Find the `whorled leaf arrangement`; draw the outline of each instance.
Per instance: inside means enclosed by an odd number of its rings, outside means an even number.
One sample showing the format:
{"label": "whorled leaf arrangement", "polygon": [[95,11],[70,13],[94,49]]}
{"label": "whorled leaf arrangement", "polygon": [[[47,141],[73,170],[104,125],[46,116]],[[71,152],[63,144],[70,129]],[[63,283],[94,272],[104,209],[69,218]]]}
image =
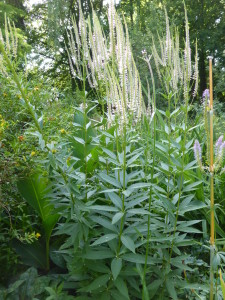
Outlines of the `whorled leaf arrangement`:
{"label": "whorled leaf arrangement", "polygon": [[142,95],[142,90],[140,77],[135,63],[133,57],[126,23],[124,20],[125,31],[119,17],[116,12],[112,0],[109,5],[108,13],[109,33],[109,41],[106,39],[98,18],[94,10],[91,18],[85,19],[82,10],[80,1],[79,4],[79,19],[77,24],[74,16],[72,20],[73,28],[69,28],[68,35],[69,44],[68,53],[72,75],[82,80],[88,80],[90,86],[97,89],[100,83],[105,87],[109,126],[113,122],[116,116],[121,126],[128,123],[129,118],[134,122],[141,118],[143,111],[145,111],[145,106]]}
{"label": "whorled leaf arrangement", "polygon": [[[0,27],[0,42],[2,47],[4,47],[5,51],[5,52],[10,59],[16,59],[17,55],[18,39],[15,26],[14,23],[11,26],[10,20],[5,16],[5,24],[4,37]],[[7,75],[6,67],[5,65],[5,61],[2,55],[0,53],[0,72],[4,73],[3,74],[3,75]]]}

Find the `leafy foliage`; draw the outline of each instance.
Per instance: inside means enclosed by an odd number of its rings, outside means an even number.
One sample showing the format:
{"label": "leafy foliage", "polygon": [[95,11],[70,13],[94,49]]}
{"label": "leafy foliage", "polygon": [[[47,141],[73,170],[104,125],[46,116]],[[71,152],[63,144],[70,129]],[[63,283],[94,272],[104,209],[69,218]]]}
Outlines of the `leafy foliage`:
{"label": "leafy foliage", "polygon": [[[207,298],[209,293],[209,218],[210,206],[208,196],[209,187],[206,178],[199,172],[192,148],[195,137],[205,136],[201,126],[202,118],[194,118],[191,101],[193,73],[189,73],[191,67],[188,28],[186,24],[186,46],[183,60],[178,47],[167,48],[167,42],[173,43],[172,33],[169,29],[167,20],[167,40],[161,43],[166,62],[153,68],[151,60],[147,59],[151,82],[146,91],[141,82],[132,55],[124,60],[118,55],[118,65],[113,67],[113,56],[109,60],[106,67],[111,76],[100,80],[95,72],[90,76],[95,76],[101,89],[95,91],[86,86],[87,74],[82,67],[90,67],[80,59],[76,62],[81,73],[80,83],[82,88],[74,102],[57,93],[57,101],[50,101],[54,94],[44,83],[26,81],[27,77],[17,72],[17,66],[7,52],[7,43],[0,42],[0,48],[9,77],[2,75],[1,80],[5,86],[15,83],[6,99],[19,93],[18,99],[12,110],[6,100],[2,105],[5,113],[1,118],[7,122],[13,114],[23,107],[22,115],[16,127],[18,135],[15,142],[5,126],[1,130],[1,144],[8,143],[0,149],[6,162],[7,157],[20,161],[19,157],[24,157],[23,173],[10,168],[17,182],[14,193],[28,203],[31,214],[21,219],[30,218],[30,227],[41,231],[35,239],[27,238],[14,239],[12,244],[23,263],[22,268],[26,265],[33,267],[15,278],[7,289],[1,288],[1,294],[7,299],[27,298],[56,299],[182,299]],[[215,211],[218,216],[216,228],[218,239],[213,263],[215,271],[224,265],[224,246],[223,214],[219,211],[222,199]],[[111,24],[111,34],[116,33],[116,46],[113,55],[120,49],[131,51],[127,32],[113,9],[116,24]],[[112,82],[118,93],[117,98],[122,104],[128,120],[122,120],[123,115],[120,111],[112,122],[108,122],[108,111],[112,104],[109,94],[105,92]],[[138,103],[137,90],[143,91],[148,99],[148,109],[143,109],[138,119],[134,118],[127,99],[135,91],[134,101]],[[179,84],[173,85],[174,63],[179,58],[180,76],[185,76],[184,85]],[[86,46],[91,47],[78,30],[76,38],[76,46],[80,43],[81,55]],[[91,27],[98,24],[98,29],[102,31],[100,22],[93,24],[89,21],[89,39],[93,39]],[[118,66],[130,57],[133,64],[126,64],[121,74]],[[216,277],[216,293],[219,300],[222,296],[218,277]],[[154,68],[162,79],[155,86]],[[8,154],[8,149],[18,149],[15,156]],[[89,63],[93,58],[93,48],[89,48]],[[137,77],[138,88],[131,88]],[[130,24],[134,26],[134,13],[130,18]],[[153,51],[156,58],[158,52],[156,43]],[[4,210],[4,223],[9,223]],[[177,57],[169,55],[172,48]],[[130,10],[138,8],[130,3]],[[144,27],[144,23],[139,18],[139,25]],[[78,107],[76,102],[82,100],[82,105]],[[2,237],[7,236],[7,232],[1,232]],[[12,201],[7,207],[14,208]],[[16,220],[16,210],[12,215]],[[94,97],[97,92],[99,101]],[[203,138],[204,146],[208,142]]]}

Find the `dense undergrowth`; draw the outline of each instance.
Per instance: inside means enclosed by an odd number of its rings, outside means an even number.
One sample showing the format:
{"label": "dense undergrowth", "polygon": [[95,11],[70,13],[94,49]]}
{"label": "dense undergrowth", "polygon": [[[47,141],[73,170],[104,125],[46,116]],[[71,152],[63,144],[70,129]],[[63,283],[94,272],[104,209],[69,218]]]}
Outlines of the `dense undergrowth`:
{"label": "dense undergrowth", "polygon": [[[102,31],[97,16],[93,13],[92,19],[85,21],[81,9],[79,22],[68,32],[69,39],[68,50],[72,72],[84,88],[75,94],[56,92],[45,79],[30,77],[22,72],[17,72],[17,61],[12,50],[16,43],[13,30],[1,40],[0,48],[1,84],[0,151],[1,155],[0,224],[0,259],[2,268],[1,277],[0,299],[122,299],[209,299],[209,230],[210,224],[209,171],[201,172],[193,150],[194,140],[198,139],[203,147],[202,163],[207,164],[207,121],[204,128],[204,109],[192,105],[192,97],[196,95],[198,82],[197,61],[192,66],[188,32],[188,23],[186,18],[186,35],[185,50],[180,49],[178,35],[172,37],[167,16],[166,39],[161,41],[160,51],[153,45],[151,58],[145,51],[142,57],[149,67],[150,79],[147,87],[143,87],[133,58],[126,26],[122,24],[113,6],[109,7],[109,43]],[[218,270],[223,268],[225,260],[224,249],[224,175],[219,173],[215,177],[216,249],[213,263],[215,299],[223,299]],[[223,134],[224,122],[218,112],[215,117],[215,128],[216,138]],[[155,90],[154,79],[161,82],[161,89]],[[153,60],[158,74],[151,74]]]}

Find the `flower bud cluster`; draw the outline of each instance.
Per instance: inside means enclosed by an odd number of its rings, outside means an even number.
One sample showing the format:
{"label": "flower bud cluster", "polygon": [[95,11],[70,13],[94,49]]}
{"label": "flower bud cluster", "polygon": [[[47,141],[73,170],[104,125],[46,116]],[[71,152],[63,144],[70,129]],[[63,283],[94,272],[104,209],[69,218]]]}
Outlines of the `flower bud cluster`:
{"label": "flower bud cluster", "polygon": [[[5,16],[5,26],[4,30],[5,34],[5,38],[4,40],[3,35],[1,29],[0,30],[0,42],[3,46],[9,58],[13,58],[16,59],[17,55],[18,39],[16,29],[14,23],[11,26],[10,20]],[[7,72],[5,67],[3,58],[0,52],[0,72],[1,72],[5,75],[7,75]]]}
{"label": "flower bud cluster", "polygon": [[225,150],[225,141],[223,139],[223,135],[221,135],[218,139],[215,145],[215,156],[216,154],[214,167],[215,171],[216,171],[220,169],[221,169],[221,164],[222,166]]}
{"label": "flower bud cluster", "polygon": [[[166,36],[165,40],[160,40],[160,51],[157,50],[153,40],[153,44],[152,53],[158,76],[162,84],[164,84],[167,92],[171,89],[175,92],[178,92],[179,89],[183,90],[184,95],[184,99],[187,100],[189,96],[190,87],[190,83],[191,79],[194,82],[193,95],[195,97],[197,93],[198,87],[198,80],[199,75],[198,70],[198,60],[197,43],[196,41],[195,62],[192,66],[191,56],[191,52],[188,21],[186,9],[185,10],[185,47],[182,54],[180,48],[179,35],[177,29],[173,38],[172,36],[169,23],[169,18],[165,9],[166,25]],[[167,80],[163,80],[165,76],[167,76]],[[167,83],[169,78],[169,84]]]}
{"label": "flower bud cluster", "polygon": [[[223,163],[223,160],[225,152],[225,142],[223,139],[223,135],[221,135],[218,139],[215,144],[215,161],[212,168],[214,172],[216,172],[220,170],[220,173],[222,173],[225,171],[225,167],[221,167]],[[198,140],[196,140],[193,148],[195,158],[201,170],[205,170],[203,169],[209,170],[209,167],[203,167],[202,160],[202,150],[200,144]]]}
{"label": "flower bud cluster", "polygon": [[79,18],[78,25],[73,17],[73,26],[68,33],[68,53],[72,75],[82,80],[85,70],[85,76],[84,80],[88,80],[90,86],[97,89],[100,84],[105,87],[106,94],[107,108],[109,124],[113,123],[116,118],[119,122],[122,128],[128,121],[131,118],[136,121],[141,117],[145,107],[142,95],[142,88],[139,74],[133,58],[126,22],[124,21],[125,32],[122,23],[116,12],[113,2],[110,0],[108,12],[109,34],[109,41],[106,39],[98,18],[94,10],[91,16],[86,21],[79,3]]}
{"label": "flower bud cluster", "polygon": [[198,140],[195,140],[194,147],[193,146],[194,154],[195,158],[201,170],[203,168],[202,163],[202,152],[200,144]]}

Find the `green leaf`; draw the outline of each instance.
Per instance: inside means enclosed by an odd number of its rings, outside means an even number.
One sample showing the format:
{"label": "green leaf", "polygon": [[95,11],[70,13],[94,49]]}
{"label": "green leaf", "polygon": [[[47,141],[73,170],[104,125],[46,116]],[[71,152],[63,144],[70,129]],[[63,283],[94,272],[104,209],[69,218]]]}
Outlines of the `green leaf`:
{"label": "green leaf", "polygon": [[119,213],[115,214],[112,220],[112,224],[114,224],[118,222],[124,215],[124,213],[122,212],[117,212]]}
{"label": "green leaf", "polygon": [[110,292],[108,291],[101,293],[101,297],[100,300],[110,300],[111,299],[110,294]]}
{"label": "green leaf", "polygon": [[137,193],[139,194],[135,195],[136,196],[135,199],[128,202],[127,199],[125,205],[126,209],[133,207],[138,204],[142,203],[144,201],[149,198],[149,195],[139,196],[141,194]]}
{"label": "green leaf", "polygon": [[[123,259],[123,260],[135,263],[141,264],[145,264],[145,255],[129,253],[127,254],[125,254],[120,257]],[[147,262],[148,265],[154,265],[157,261],[158,263],[158,260],[152,257],[148,257]]]}
{"label": "green leaf", "polygon": [[135,245],[133,241],[130,237],[122,235],[121,238],[121,240],[124,246],[134,253],[135,253]]}
{"label": "green leaf", "polygon": [[141,151],[135,155],[127,161],[127,167],[129,167],[132,163],[136,161],[139,156],[142,155],[142,151]]}
{"label": "green leaf", "polygon": [[77,291],[82,292],[90,292],[99,288],[106,285],[106,283],[110,280],[110,276],[108,275],[102,275],[97,278],[90,284],[89,285],[82,288]]}
{"label": "green leaf", "polygon": [[103,227],[108,229],[114,232],[117,232],[117,230],[116,226],[113,226],[111,222],[108,220],[102,217],[94,216],[91,217],[92,221],[93,221],[103,226]]}
{"label": "green leaf", "polygon": [[204,203],[198,200],[194,200],[196,201],[192,201],[188,204],[190,205],[181,205],[183,204],[182,202],[179,208],[179,213],[183,213],[196,210],[201,209],[206,207],[208,206]]}
{"label": "green leaf", "polygon": [[119,236],[116,234],[107,234],[103,236],[98,239],[92,244],[90,245],[93,246],[100,245],[100,244],[108,242],[111,240],[115,239],[115,238]]}
{"label": "green leaf", "polygon": [[115,285],[118,290],[125,298],[126,299],[130,299],[129,296],[127,286],[123,279],[122,280],[119,276],[114,282]]}
{"label": "green leaf", "polygon": [[118,208],[104,205],[91,205],[93,206],[88,206],[88,209],[90,209],[98,211],[106,211],[117,212],[118,210]]}
{"label": "green leaf", "polygon": [[108,194],[110,199],[113,203],[114,205],[121,209],[122,209],[122,201],[120,197],[116,194],[113,192],[109,193]]}
{"label": "green leaf", "polygon": [[129,190],[136,189],[144,188],[152,186],[151,185],[151,183],[135,183],[137,184],[133,184],[128,187]]}
{"label": "green leaf", "polygon": [[114,258],[111,263],[111,269],[114,280],[116,280],[116,279],[120,273],[122,266],[122,259],[120,258]]}
{"label": "green leaf", "polygon": [[46,178],[41,177],[38,173],[32,176],[32,177],[21,180],[18,183],[18,188],[21,194],[28,204],[29,204],[34,208],[41,218],[43,223],[44,231],[45,229],[46,238],[49,239],[52,231],[59,217],[59,215],[55,213],[54,207],[49,202],[48,198],[49,190]]}
{"label": "green leaf", "polygon": [[114,186],[118,188],[121,188],[121,184],[114,178],[113,178],[106,174],[102,172],[102,173],[99,174],[99,175],[103,181],[109,183],[109,184]]}
{"label": "green leaf", "polygon": [[81,144],[84,145],[85,145],[85,143],[84,139],[78,137],[74,137],[75,141],[76,141]]}
{"label": "green leaf", "polygon": [[151,290],[151,298],[149,299],[154,299],[154,297],[156,293],[160,287],[163,283],[163,280],[161,279],[156,279],[158,280],[154,280],[151,284],[147,285],[149,286],[147,287],[150,292]]}
{"label": "green leaf", "polygon": [[87,259],[94,260],[101,260],[103,259],[115,257],[115,255],[111,250],[107,249],[107,250],[92,251],[88,251],[88,252],[82,255],[82,257]]}
{"label": "green leaf", "polygon": [[172,112],[170,116],[172,117],[174,115],[180,110],[180,107],[177,108]]}
{"label": "green leaf", "polygon": [[114,160],[117,160],[117,158],[115,154],[111,151],[105,148],[102,148],[103,151],[110,157]]}
{"label": "green leaf", "polygon": [[144,209],[140,208],[133,208],[135,209],[131,209],[126,212],[130,214],[141,215],[150,215],[150,212]]}
{"label": "green leaf", "polygon": [[156,147],[163,152],[167,154],[168,154],[168,147],[167,147],[164,145],[158,142],[156,142]]}
{"label": "green leaf", "polygon": [[169,279],[168,280],[167,278],[166,283],[167,290],[169,294],[172,298],[174,300],[178,300],[176,291],[174,285],[173,281]]}
{"label": "green leaf", "polygon": [[185,147],[187,150],[191,147],[193,143],[193,139],[191,140],[187,143]]}
{"label": "green leaf", "polygon": [[197,163],[196,165],[196,160],[195,160],[191,162],[185,166],[184,171],[188,171],[189,170],[198,168]]}
{"label": "green leaf", "polygon": [[198,181],[193,183],[192,183],[186,186],[183,190],[183,192],[189,192],[195,190],[195,188],[201,184],[202,184],[202,181]]}
{"label": "green leaf", "polygon": [[31,244],[25,244],[17,240],[13,240],[13,246],[18,254],[19,254],[24,264],[30,266],[42,269],[46,269],[47,267],[46,257],[45,252],[45,247],[44,247],[37,241],[36,241]]}
{"label": "green leaf", "polygon": [[19,191],[25,200],[34,208],[41,218],[43,220],[47,217],[49,210],[46,206],[47,203],[45,198],[48,192],[46,189],[47,187],[46,180],[42,179],[40,175],[37,174],[32,177],[21,180],[17,183]]}

